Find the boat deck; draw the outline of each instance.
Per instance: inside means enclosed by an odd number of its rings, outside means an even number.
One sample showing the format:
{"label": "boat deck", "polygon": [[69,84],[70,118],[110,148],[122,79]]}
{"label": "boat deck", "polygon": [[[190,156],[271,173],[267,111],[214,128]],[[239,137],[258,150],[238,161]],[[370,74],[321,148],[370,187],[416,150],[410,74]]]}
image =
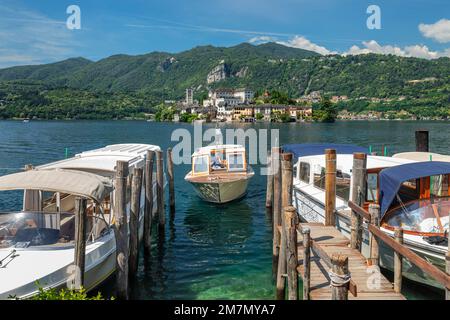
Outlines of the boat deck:
{"label": "boat deck", "polygon": [[254,174],[247,172],[236,172],[218,171],[214,171],[207,175],[195,176],[190,175],[186,178],[189,182],[196,183],[200,183],[229,182],[236,181],[250,178]]}
{"label": "boat deck", "polygon": [[[376,277],[367,265],[366,259],[358,250],[349,248],[349,240],[339,232],[336,228],[318,223],[302,223],[299,225],[298,240],[298,253],[299,265],[297,269],[300,277],[303,277],[304,272],[303,263],[303,239],[301,230],[306,227],[310,228],[310,233],[312,245],[310,279],[310,300],[331,300],[331,293],[330,280],[328,274],[331,264],[331,256],[334,254],[341,254],[348,257],[349,272],[351,273],[351,280],[348,300],[406,300],[402,294],[394,292],[392,283],[381,274]],[[374,285],[375,276],[379,284]]]}

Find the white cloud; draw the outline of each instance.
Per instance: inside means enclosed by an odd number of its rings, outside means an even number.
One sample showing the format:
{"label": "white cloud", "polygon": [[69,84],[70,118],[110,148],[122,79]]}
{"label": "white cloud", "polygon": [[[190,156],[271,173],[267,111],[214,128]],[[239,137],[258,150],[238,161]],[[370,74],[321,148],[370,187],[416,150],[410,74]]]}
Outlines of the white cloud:
{"label": "white cloud", "polygon": [[288,40],[284,41],[278,40],[277,38],[269,36],[258,36],[250,39],[249,42],[253,44],[259,44],[269,42],[273,42],[290,47],[298,48],[316,52],[323,55],[334,54],[338,52],[331,51],[324,47],[316,44],[312,42],[305,37],[296,35],[292,38]]}
{"label": "white cloud", "polygon": [[433,39],[441,43],[443,43],[450,42],[450,20],[446,19],[442,19],[433,24],[427,24],[421,23],[418,27],[423,36]]}
{"label": "white cloud", "polygon": [[291,47],[313,51],[323,55],[333,54],[337,53],[336,52],[328,50],[328,49],[322,46],[316,44],[312,42],[306,38],[302,36],[295,36],[295,37],[287,41],[278,41],[279,44],[282,44]]}
{"label": "white cloud", "polygon": [[13,2],[0,4],[0,42],[1,46],[0,55],[0,68],[18,65],[47,63],[64,59],[73,56],[77,44],[73,37],[73,31],[67,29],[65,22],[51,19],[39,13],[23,8],[19,7]]}
{"label": "white cloud", "polygon": [[443,51],[432,51],[425,45],[416,45],[406,46],[402,48],[397,46],[387,45],[382,45],[378,44],[374,39],[369,41],[363,41],[363,47],[361,47],[354,45],[346,52],[342,55],[353,55],[373,53],[382,54],[391,54],[399,56],[408,57],[413,57],[429,59],[435,59],[441,57],[450,57],[450,48]]}
{"label": "white cloud", "polygon": [[270,42],[276,42],[277,40],[276,38],[268,36],[259,36],[251,38],[248,42],[254,44],[260,44]]}

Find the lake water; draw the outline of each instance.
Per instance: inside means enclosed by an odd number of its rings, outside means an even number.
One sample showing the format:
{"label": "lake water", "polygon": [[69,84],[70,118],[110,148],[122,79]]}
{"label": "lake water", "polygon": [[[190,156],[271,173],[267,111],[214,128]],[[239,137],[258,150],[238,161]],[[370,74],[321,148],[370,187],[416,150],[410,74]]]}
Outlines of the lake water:
{"label": "lake water", "polygon": [[[271,273],[271,222],[265,210],[265,193],[266,177],[259,175],[259,165],[254,165],[256,174],[250,183],[247,196],[239,201],[224,205],[214,205],[203,202],[194,194],[191,186],[182,179],[190,169],[190,165],[177,165],[175,169],[176,213],[174,219],[167,219],[168,223],[165,229],[164,241],[154,240],[152,259],[145,259],[141,254],[138,275],[133,287],[132,297],[142,299],[269,299],[274,297],[274,286]],[[189,124],[153,123],[138,121],[33,121],[26,123],[15,121],[0,121],[0,175],[16,172],[26,164],[36,165],[65,158],[65,147],[69,150],[69,155],[115,143],[145,143],[159,145],[165,150],[176,143],[171,141],[171,133],[177,128],[185,128],[192,132],[194,127]],[[418,129],[430,129],[430,149],[435,152],[449,153],[450,138],[449,123],[445,122],[382,121],[378,122],[359,121],[355,122],[339,122],[332,124],[220,124],[220,128],[254,128],[279,129],[280,144],[310,142],[352,143],[367,147],[372,144],[372,150],[380,152],[385,145],[389,154],[414,150],[414,132]],[[442,292],[436,292],[406,282],[405,293],[411,299],[443,298]],[[3,192],[0,196],[0,210],[15,208],[20,209],[21,202],[19,193]],[[111,291],[111,285],[105,285],[100,289],[107,294]],[[206,130],[214,125],[203,125]]]}

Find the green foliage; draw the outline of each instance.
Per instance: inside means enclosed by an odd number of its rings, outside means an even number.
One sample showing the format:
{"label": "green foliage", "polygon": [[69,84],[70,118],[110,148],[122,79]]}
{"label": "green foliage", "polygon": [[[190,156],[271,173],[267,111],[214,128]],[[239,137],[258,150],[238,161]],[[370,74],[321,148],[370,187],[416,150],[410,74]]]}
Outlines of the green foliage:
{"label": "green foliage", "polygon": [[335,122],[337,115],[337,111],[335,107],[331,102],[329,98],[323,98],[318,109],[313,109],[313,119],[316,121],[331,123]]}
{"label": "green foliage", "polygon": [[156,107],[157,110],[155,114],[155,121],[172,121],[174,117],[175,111],[175,107],[173,106],[167,106],[163,104],[161,104]]}
{"label": "green foliage", "polygon": [[256,113],[255,118],[256,116],[256,120],[262,120],[264,117],[265,116],[261,113]]}
{"label": "green foliage", "polygon": [[95,296],[89,297],[84,289],[79,290],[60,289],[62,290],[51,289],[45,290],[39,287],[39,293],[35,296],[30,299],[33,300],[104,300],[100,292]]}
{"label": "green foliage", "polygon": [[180,122],[185,122],[189,123],[193,122],[193,121],[198,119],[198,115],[196,114],[184,113],[180,115]]}
{"label": "green foliage", "polygon": [[[149,113],[154,113],[156,104],[166,99],[183,99],[187,87],[196,88],[195,95],[201,102],[206,96],[207,88],[230,87],[247,87],[258,91],[256,103],[291,104],[293,99],[317,90],[326,95],[346,95],[349,99],[335,105],[339,111],[345,109],[351,112],[361,112],[372,110],[383,112],[404,110],[419,117],[447,117],[450,103],[450,58],[443,58],[431,60],[372,54],[352,56],[321,56],[312,52],[271,43],[255,46],[246,43],[227,48],[203,46],[175,54],[158,52],[135,56],[117,55],[94,62],[81,58],[77,58],[46,65],[14,67],[0,70],[0,118],[27,117],[36,117],[44,119],[103,119],[146,118]],[[227,79],[208,85],[205,77],[221,60],[225,61],[230,74]],[[268,98],[260,96],[266,89],[272,94]],[[392,100],[373,102],[373,97]],[[159,118],[170,118],[170,114],[160,114]]]}

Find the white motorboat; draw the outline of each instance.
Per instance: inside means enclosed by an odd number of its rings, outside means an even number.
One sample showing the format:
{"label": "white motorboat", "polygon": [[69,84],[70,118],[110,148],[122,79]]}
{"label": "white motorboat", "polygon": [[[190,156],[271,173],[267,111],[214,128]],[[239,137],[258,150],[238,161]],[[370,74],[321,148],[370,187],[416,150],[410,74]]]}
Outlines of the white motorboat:
{"label": "white motorboat", "polygon": [[[373,202],[381,205],[381,229],[393,237],[395,227],[400,226],[404,229],[404,242],[406,246],[431,263],[445,270],[445,255],[447,251],[447,235],[449,231],[450,198],[449,193],[450,163],[437,161],[420,162],[411,157],[386,157],[367,155],[367,183],[364,204],[365,209]],[[336,219],[336,227],[350,239],[351,211],[347,204],[351,193],[353,156],[353,152],[367,152],[365,148],[354,146],[330,144],[283,145],[283,151],[293,153],[296,160],[294,167],[295,172],[294,179],[293,201],[301,220],[308,222],[319,222],[324,223],[325,219],[325,149],[335,149],[337,154]],[[442,288],[440,284],[426,274],[421,269],[404,259],[403,275],[411,280],[431,286]],[[393,251],[381,242],[380,255],[380,265],[393,271]],[[362,252],[365,256],[369,257],[369,236],[366,225],[364,225]]]}
{"label": "white motorboat", "polygon": [[238,145],[234,145],[229,144],[225,145],[220,145],[208,146],[200,148],[192,155],[192,170],[185,176],[185,180],[191,183],[199,197],[206,201],[216,203],[226,203],[242,197],[246,194],[249,179],[254,175],[252,168],[247,164],[245,147]]}
{"label": "white motorboat", "polygon": [[[90,291],[114,273],[116,266],[116,245],[113,226],[114,221],[113,196],[113,180],[117,160],[127,161],[131,170],[135,167],[144,167],[147,150],[161,150],[158,146],[142,144],[119,144],[81,153],[74,157],[43,165],[31,170],[0,177],[0,190],[24,190],[22,211],[0,214],[0,299],[7,299],[11,297],[28,298],[36,294],[38,290],[37,282],[44,288],[62,288],[71,282],[74,272],[74,213],[75,197],[80,196],[88,199],[87,211],[88,219],[85,270],[85,288]],[[145,194],[143,189],[141,196],[141,213],[139,219],[139,237],[143,236],[143,210]],[[156,210],[156,179],[153,183],[154,193],[153,210]],[[126,208],[129,215],[130,203]]]}

